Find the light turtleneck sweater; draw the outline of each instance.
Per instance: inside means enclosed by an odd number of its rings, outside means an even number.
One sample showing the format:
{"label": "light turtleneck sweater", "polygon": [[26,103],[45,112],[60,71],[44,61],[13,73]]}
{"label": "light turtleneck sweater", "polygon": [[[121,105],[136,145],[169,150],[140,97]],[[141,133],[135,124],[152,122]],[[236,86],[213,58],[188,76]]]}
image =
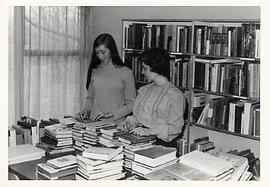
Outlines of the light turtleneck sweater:
{"label": "light turtleneck sweater", "polygon": [[114,119],[118,119],[127,115],[132,112],[134,102],[136,98],[136,93],[135,84],[134,80],[133,73],[130,69],[126,67],[122,67],[118,68],[111,63],[106,64],[102,64],[97,67],[99,68],[93,69],[91,80],[91,82],[88,90],[88,94],[86,98],[86,102],[85,109],[91,111],[90,117],[97,112],[112,112]]}

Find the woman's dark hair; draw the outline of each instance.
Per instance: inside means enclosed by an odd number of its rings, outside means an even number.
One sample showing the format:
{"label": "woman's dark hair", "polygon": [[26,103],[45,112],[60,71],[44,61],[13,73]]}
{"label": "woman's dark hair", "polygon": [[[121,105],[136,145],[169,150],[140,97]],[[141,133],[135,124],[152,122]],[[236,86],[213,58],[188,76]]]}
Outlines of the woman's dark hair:
{"label": "woman's dark hair", "polygon": [[125,66],[125,65],[121,59],[118,52],[117,47],[113,38],[110,34],[105,33],[100,35],[95,39],[93,46],[92,56],[90,64],[88,70],[86,86],[86,90],[87,88],[88,90],[91,79],[93,69],[98,67],[101,63],[100,59],[98,58],[96,54],[95,49],[101,45],[103,45],[110,50],[111,57],[113,65],[116,67],[121,67]]}
{"label": "woman's dark hair", "polygon": [[151,70],[152,71],[159,74],[165,76],[169,81],[170,79],[170,57],[168,52],[167,51],[167,50],[160,48],[152,48],[145,51],[141,54],[141,59],[143,63],[150,66]]}

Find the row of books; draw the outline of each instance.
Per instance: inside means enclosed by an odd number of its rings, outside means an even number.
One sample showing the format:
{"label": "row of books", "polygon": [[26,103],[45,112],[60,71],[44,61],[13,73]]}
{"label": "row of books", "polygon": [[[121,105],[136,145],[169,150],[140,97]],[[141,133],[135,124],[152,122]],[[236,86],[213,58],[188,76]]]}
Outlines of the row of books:
{"label": "row of books", "polygon": [[124,43],[124,48],[136,49],[140,49],[142,50],[150,48],[156,48],[158,47],[166,49],[169,51],[188,53],[192,52],[191,51],[191,40],[192,36],[191,35],[192,31],[191,23],[185,23],[189,25],[186,25],[183,23],[180,25],[153,25],[137,23],[125,26],[124,30],[125,34]]}
{"label": "row of books", "polygon": [[202,152],[206,152],[210,150],[215,149],[214,142],[210,141],[208,136],[203,137],[197,138],[192,141],[194,142],[190,144],[190,151],[192,151],[197,150]]}
{"label": "row of books", "polygon": [[197,116],[199,119],[194,119],[198,124],[203,125],[209,126],[220,129],[236,133],[254,136],[260,136],[260,103],[257,101],[252,101],[219,97],[210,100],[202,107],[197,107],[197,109],[194,109],[194,113],[198,112],[200,115],[197,114],[192,117]]}
{"label": "row of books", "polygon": [[[218,23],[202,22],[197,24],[195,22],[194,39],[194,53],[199,54],[223,56],[258,58],[260,57],[260,23]],[[173,25],[153,25],[141,23],[135,23],[125,26],[124,30],[125,34],[124,43],[124,48],[137,49],[146,50],[144,49],[159,47],[164,48],[172,52],[191,53],[191,49],[192,29],[191,22],[184,22]]]}
{"label": "row of books", "polygon": [[125,62],[129,68],[131,68],[133,72],[134,78],[136,81],[145,82],[146,82],[146,80],[142,73],[142,65],[141,61],[139,57],[139,54],[126,53],[125,56]]}
{"label": "row of books", "polygon": [[175,58],[170,60],[170,82],[174,85],[178,87],[183,87],[187,88],[188,84],[188,63],[190,59],[188,58]]}
{"label": "row of books", "polygon": [[196,25],[194,32],[195,35],[194,40],[194,49],[196,54],[214,55],[221,56],[245,57],[252,58],[260,58],[260,24],[252,23],[245,23],[223,24],[219,24],[211,23],[203,24],[201,25]]}
{"label": "row of books", "polygon": [[260,92],[260,64],[255,63],[251,63],[244,61],[239,61],[241,62],[225,59],[214,60],[202,59],[196,59],[194,67],[194,76],[193,87],[197,89],[202,89],[208,91],[218,92],[222,93],[235,95],[239,96],[254,97],[259,98]]}

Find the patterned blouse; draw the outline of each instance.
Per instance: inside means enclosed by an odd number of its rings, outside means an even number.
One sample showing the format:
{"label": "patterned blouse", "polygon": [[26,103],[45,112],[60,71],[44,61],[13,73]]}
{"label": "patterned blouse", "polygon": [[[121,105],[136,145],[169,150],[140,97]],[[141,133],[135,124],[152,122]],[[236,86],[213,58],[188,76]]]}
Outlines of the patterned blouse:
{"label": "patterned blouse", "polygon": [[167,142],[169,142],[179,135],[181,132],[184,124],[184,120],[183,116],[185,108],[185,101],[184,94],[177,88],[169,82],[162,86],[157,86],[153,84],[154,83],[141,87],[133,107],[133,118],[138,122],[149,128],[152,134],[157,134],[157,137]]}

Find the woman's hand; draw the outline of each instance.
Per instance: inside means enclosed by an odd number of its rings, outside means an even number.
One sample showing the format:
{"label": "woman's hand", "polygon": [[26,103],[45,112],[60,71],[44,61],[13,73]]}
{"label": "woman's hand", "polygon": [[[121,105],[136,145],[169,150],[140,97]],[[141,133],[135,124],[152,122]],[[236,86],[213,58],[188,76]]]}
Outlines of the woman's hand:
{"label": "woman's hand", "polygon": [[78,121],[82,121],[88,119],[89,119],[90,115],[90,112],[86,110],[84,110],[80,112],[75,115],[75,119],[80,120]]}
{"label": "woman's hand", "polygon": [[103,119],[107,119],[113,117],[112,113],[98,112],[94,114],[91,118],[91,120],[96,121],[102,120]]}
{"label": "woman's hand", "polygon": [[119,124],[117,128],[125,132],[128,132],[133,129],[132,128],[131,124],[127,121],[129,120],[125,120],[123,121]]}
{"label": "woman's hand", "polygon": [[136,135],[143,136],[147,136],[151,134],[150,131],[150,129],[143,127],[135,127],[137,128],[133,129],[133,133]]}

